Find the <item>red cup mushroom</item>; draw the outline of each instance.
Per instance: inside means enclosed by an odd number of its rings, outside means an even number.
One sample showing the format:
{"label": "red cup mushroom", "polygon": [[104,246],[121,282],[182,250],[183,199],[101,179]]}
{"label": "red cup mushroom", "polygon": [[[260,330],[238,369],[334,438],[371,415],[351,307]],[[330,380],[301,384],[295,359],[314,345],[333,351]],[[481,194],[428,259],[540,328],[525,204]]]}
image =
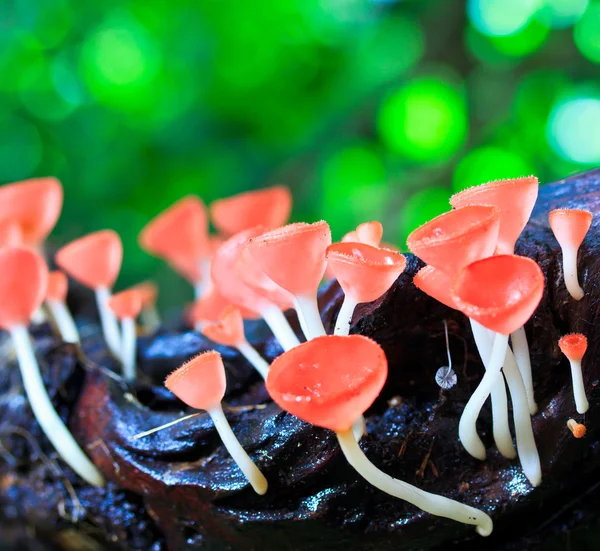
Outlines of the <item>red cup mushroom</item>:
{"label": "red cup mushroom", "polygon": [[576,300],[580,300],[584,297],[584,292],[579,283],[578,277],[577,260],[579,249],[588,232],[592,222],[592,213],[586,210],[574,209],[557,209],[549,212],[549,224],[562,250],[563,262],[563,275],[566,287],[571,296]]}
{"label": "red cup mushroom", "polygon": [[132,381],[136,379],[136,357],[137,339],[136,320],[142,310],[143,304],[143,293],[138,289],[133,288],[114,294],[108,301],[108,306],[121,322],[121,348],[120,355],[123,366],[123,375],[125,379]]}
{"label": "red cup mushroom", "polygon": [[511,255],[499,255],[480,260],[462,269],[455,281],[452,291],[454,301],[461,311],[495,333],[491,354],[485,375],[465,407],[459,425],[459,435],[464,447],[473,456],[483,460],[486,455],[485,448],[477,435],[476,424],[481,408],[495,385],[501,384],[500,371],[504,364],[504,372],[512,395],[518,453],[525,474],[535,487],[541,480],[539,457],[533,436],[528,404],[523,380],[518,369],[512,369],[511,362],[506,362],[509,335],[524,324],[531,316],[540,302],[544,287],[544,276],[539,266],[532,259]]}
{"label": "red cup mushroom", "polygon": [[242,447],[233,432],[224,414],[221,403],[225,393],[226,383],[224,366],[220,354],[215,351],[209,351],[193,358],[168,376],[164,385],[182,401],[194,409],[206,410],[210,416],[221,439],[227,450],[255,491],[262,496],[266,492],[268,485],[265,478]]}
{"label": "red cup mushroom", "polygon": [[55,410],[45,387],[35,355],[27,327],[34,312],[40,307],[45,296],[48,279],[48,269],[40,255],[30,249],[18,248],[4,248],[0,252],[0,327],[10,333],[16,352],[26,394],[34,414],[43,431],[60,456],[75,472],[89,483],[96,486],[104,486],[104,477],[82,450]]}
{"label": "red cup mushroom", "polygon": [[387,376],[387,360],[381,347],[370,339],[357,335],[347,336],[326,336],[318,337],[300,345],[275,359],[269,371],[266,386],[273,400],[283,409],[312,424],[335,431],[344,455],[353,468],[372,485],[391,495],[407,501],[429,513],[476,526],[480,535],[489,535],[493,527],[490,517],[481,511],[435,494],[429,493],[387,475],[370,462],[361,449],[352,432],[352,425],[371,405],[380,393]]}
{"label": "red cup mushroom", "polygon": [[117,320],[107,304],[111,294],[111,289],[117,278],[121,267],[123,252],[122,244],[119,235],[111,230],[102,230],[75,240],[59,249],[55,258],[57,264],[74,279],[95,291],[100,318],[105,339],[110,352],[116,357],[120,359],[121,342]]}
{"label": "red cup mushroom", "polygon": [[586,394],[583,378],[581,362],[587,350],[587,338],[582,334],[570,334],[562,337],[559,341],[559,346],[563,354],[568,358],[571,367],[572,381],[576,409],[578,413],[583,414],[587,412],[589,408],[589,403]]}

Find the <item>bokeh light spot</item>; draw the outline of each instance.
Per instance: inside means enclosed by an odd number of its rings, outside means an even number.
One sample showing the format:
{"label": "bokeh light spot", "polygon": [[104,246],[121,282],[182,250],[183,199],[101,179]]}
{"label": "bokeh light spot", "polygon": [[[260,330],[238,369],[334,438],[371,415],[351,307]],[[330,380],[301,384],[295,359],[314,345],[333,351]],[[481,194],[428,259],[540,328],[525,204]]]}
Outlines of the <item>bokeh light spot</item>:
{"label": "bokeh light spot", "polygon": [[407,158],[418,162],[441,161],[450,158],[464,143],[467,132],[467,110],[463,96],[449,83],[431,78],[423,78],[411,82],[392,95],[384,103],[379,114],[378,127],[383,141],[389,149]]}
{"label": "bokeh light spot", "polygon": [[544,0],[541,11],[549,16],[551,26],[554,28],[564,28],[576,23],[586,10],[589,4],[589,0]]}
{"label": "bokeh light spot", "polygon": [[467,5],[467,13],[470,20],[474,27],[484,34],[494,36],[505,36],[515,33],[525,27],[530,20],[536,13],[540,5],[540,0],[468,0]]}
{"label": "bokeh light spot", "polygon": [[415,193],[403,204],[401,213],[400,222],[401,241],[404,245],[407,237],[412,231],[436,216],[450,210],[449,199],[453,192],[448,188],[439,186],[435,186],[420,190]]}
{"label": "bokeh light spot", "polygon": [[591,4],[576,25],[574,31],[574,39],[578,48],[585,57],[594,62],[600,63],[600,2],[596,2]]}
{"label": "bokeh light spot", "polygon": [[453,191],[458,192],[468,187],[499,179],[512,178],[533,174],[535,170],[531,163],[521,155],[496,146],[484,146],[471,151],[459,162],[454,172],[452,181]]}
{"label": "bokeh light spot", "polygon": [[515,57],[521,57],[532,53],[538,50],[546,41],[551,30],[545,22],[533,19],[529,22],[521,29],[514,34],[503,36],[491,36],[487,37],[496,50],[508,56]]}
{"label": "bokeh light spot", "polygon": [[560,104],[552,112],[548,120],[547,135],[549,143],[556,153],[564,159],[570,161],[583,164],[595,164],[600,163],[600,112],[600,98],[573,98]]}

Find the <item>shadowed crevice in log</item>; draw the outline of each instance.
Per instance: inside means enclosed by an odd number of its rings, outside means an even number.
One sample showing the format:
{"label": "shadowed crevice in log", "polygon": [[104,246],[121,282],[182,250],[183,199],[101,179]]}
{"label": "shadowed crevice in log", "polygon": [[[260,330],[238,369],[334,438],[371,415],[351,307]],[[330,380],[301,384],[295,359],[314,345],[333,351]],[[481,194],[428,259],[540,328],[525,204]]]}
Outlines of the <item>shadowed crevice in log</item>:
{"label": "shadowed crevice in log", "polygon": [[[477,549],[531,549],[570,521],[560,511],[571,501],[586,503],[586,512],[595,507],[589,497],[590,480],[598,480],[600,465],[597,356],[600,289],[600,170],[542,187],[533,217],[519,243],[517,252],[535,259],[543,269],[547,284],[542,302],[526,328],[531,349],[536,395],[540,410],[533,420],[545,480],[534,492],[515,461],[507,461],[493,449],[489,403],[484,407],[478,427],[490,455],[485,464],[469,457],[457,440],[458,420],[468,398],[483,374],[466,318],[423,295],[412,284],[412,277],[422,264],[410,255],[406,271],[382,299],[357,309],[352,330],[377,339],[389,358],[389,378],[381,395],[367,414],[368,433],[362,445],[369,458],[386,472],[418,486],[488,511],[495,521],[495,533],[483,543],[472,528],[426,514],[369,486],[345,463],[333,434],[305,423],[285,413],[269,401],[259,376],[231,349],[216,347],[224,356],[228,376],[227,415],[238,438],[270,482],[266,496],[256,496],[225,451],[205,413],[145,439],[132,440],[133,435],[185,415],[184,406],[160,386],[165,376],[191,356],[214,347],[209,341],[193,333],[166,332],[140,341],[140,382],[136,388],[108,376],[97,365],[111,366],[96,333],[84,340],[89,359],[83,388],[83,369],[64,348],[57,347],[45,328],[36,333],[37,353],[49,362],[47,381],[59,410],[111,483],[103,492],[83,485],[65,465],[60,465],[81,502],[86,522],[94,528],[94,541],[101,541],[105,530],[106,549],[163,549],[166,541],[170,549],[263,549],[266,541],[270,550],[428,550]],[[21,437],[0,432],[5,451],[26,464],[23,471],[6,456],[0,468],[0,511],[3,524],[13,518],[52,530],[52,522],[80,529],[59,516],[60,479],[28,452]],[[547,212],[558,207],[586,208],[595,214],[594,223],[580,253],[580,279],[587,295],[577,304],[563,286],[560,250],[547,224]],[[565,427],[568,417],[578,418],[574,408],[568,363],[557,348],[558,337],[572,331],[587,333],[590,343],[583,370],[592,408],[585,418],[589,436],[578,442]],[[0,410],[1,422],[28,428],[49,458],[54,454],[35,424],[21,391],[19,373],[3,352]],[[459,384],[442,393],[434,380],[436,370],[447,363],[442,320],[448,320],[451,351]],[[326,326],[332,327],[343,296],[336,282],[323,289],[320,299]],[[260,324],[249,325],[250,340],[270,359],[282,351]],[[111,538],[111,525],[128,521],[131,528]],[[77,304],[77,311],[89,314],[89,306]],[[100,507],[113,499],[110,520],[108,510]],[[39,496],[23,487],[44,488]],[[84,295],[78,302],[92,301]]]}

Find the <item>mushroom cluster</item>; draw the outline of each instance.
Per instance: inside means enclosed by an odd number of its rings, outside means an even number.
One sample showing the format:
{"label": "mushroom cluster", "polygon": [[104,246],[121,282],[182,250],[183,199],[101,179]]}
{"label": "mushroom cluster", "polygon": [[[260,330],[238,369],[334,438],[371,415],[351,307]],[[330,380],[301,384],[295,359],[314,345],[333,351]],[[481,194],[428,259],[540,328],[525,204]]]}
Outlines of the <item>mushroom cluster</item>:
{"label": "mushroom cluster", "polygon": [[[387,475],[368,460],[359,443],[366,432],[364,414],[378,397],[386,381],[388,366],[384,351],[376,341],[350,332],[356,305],[376,301],[388,291],[406,268],[406,258],[394,246],[382,244],[383,226],[377,221],[365,222],[335,244],[326,221],[288,223],[292,201],[288,188],[277,186],[216,201],[207,208],[199,196],[186,196],[150,221],[139,235],[139,244],[147,252],[164,260],[193,286],[195,299],[186,316],[191,326],[214,343],[236,349],[261,376],[271,399],[283,410],[311,424],[336,432],[340,448],[350,465],[372,485],[431,514],[475,526],[479,535],[488,536],[494,528],[490,517],[481,510],[423,490]],[[534,208],[539,188],[536,177],[491,182],[462,192],[450,199],[452,209],[418,228],[408,237],[408,248],[426,264],[414,277],[415,287],[468,317],[485,372],[463,411],[456,431],[466,452],[485,461],[487,452],[475,426],[486,399],[491,398],[494,441],[500,453],[510,460],[518,457],[525,475],[534,487],[541,483],[542,471],[531,420],[537,409],[534,392],[535,377],[524,327],[533,315],[544,294],[544,276],[534,260],[515,254],[515,245]],[[89,234],[61,247],[54,259],[61,271],[48,272],[43,243],[60,215],[63,195],[61,183],[50,177],[0,186],[0,209],[0,326],[10,333],[33,412],[56,451],[88,483],[103,486],[104,477],[84,453],[56,412],[46,392],[27,330],[34,317],[47,316],[58,337],[81,353],[79,330],[66,305],[69,277],[94,291],[106,348],[120,364],[123,384],[136,384],[136,343],[139,333],[157,331],[161,322],[156,310],[157,286],[147,281],[112,295],[112,290],[122,265],[123,251],[119,235],[108,229]],[[266,493],[269,484],[260,470],[260,454],[252,458],[240,445],[221,406],[226,390],[225,366],[219,352],[211,351],[191,359],[166,378],[165,386],[186,405],[209,415],[226,449],[258,495]],[[575,301],[584,296],[577,270],[578,251],[592,222],[590,212],[557,209],[549,214],[549,223],[562,249],[565,285]],[[563,336],[558,345],[571,364],[575,409],[581,415],[588,409],[582,363],[587,341],[581,334]],[[345,295],[332,334],[327,336],[316,297],[324,278],[335,278]],[[263,319],[283,351],[270,365],[247,340],[244,320]],[[567,427],[577,439],[585,436],[585,425],[570,418]],[[516,450],[509,420],[509,397],[512,404]],[[143,438],[174,423],[136,435]],[[456,379],[448,347],[449,372]],[[209,220],[219,233],[210,234]],[[296,316],[301,331],[294,330]]]}

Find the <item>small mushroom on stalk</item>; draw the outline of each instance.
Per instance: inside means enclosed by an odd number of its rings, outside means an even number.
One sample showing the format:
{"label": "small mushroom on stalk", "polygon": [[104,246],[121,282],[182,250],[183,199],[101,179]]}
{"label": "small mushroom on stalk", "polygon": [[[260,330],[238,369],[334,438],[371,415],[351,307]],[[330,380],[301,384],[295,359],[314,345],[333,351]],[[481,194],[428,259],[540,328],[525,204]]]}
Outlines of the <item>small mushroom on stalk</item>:
{"label": "small mushroom on stalk", "polygon": [[49,177],[31,179],[0,186],[0,223],[9,222],[16,223],[19,227],[24,244],[42,252],[44,242],[47,237],[54,227],[61,213],[63,202],[63,189],[61,183],[55,178]]}
{"label": "small mushroom on stalk", "polygon": [[589,408],[589,403],[586,395],[582,372],[581,362],[587,350],[587,338],[581,334],[570,334],[562,337],[559,341],[559,346],[562,352],[568,359],[570,363],[574,396],[577,412],[583,414],[587,412]]}
{"label": "small mushroom on stalk", "polygon": [[338,315],[334,332],[338,335],[348,335],[353,313],[357,304],[371,302],[382,296],[392,285],[404,270],[406,265],[406,258],[401,254],[386,249],[378,248],[362,243],[348,243],[336,243],[329,246],[326,251],[326,257],[328,265],[344,292],[344,300]]}
{"label": "small mushroom on stalk", "polygon": [[[261,230],[254,228],[249,230],[242,231],[228,239],[217,251],[212,263],[211,273],[214,284],[218,292],[232,304],[236,306],[259,314],[265,321],[285,351],[297,345],[299,341],[282,312],[280,307],[262,294],[257,292],[245,283],[240,274],[238,267],[240,256],[253,236],[260,234]],[[245,316],[243,310],[241,315]]]}
{"label": "small mushroom on stalk", "polygon": [[160,316],[156,307],[156,305],[158,294],[158,287],[153,281],[144,281],[132,287],[132,289],[137,290],[140,294],[142,301],[142,310],[140,314],[140,318],[144,329],[147,333],[152,333],[160,327]]}
{"label": "small mushroom on stalk", "polygon": [[165,260],[194,285],[196,299],[202,295],[210,279],[210,246],[208,234],[208,219],[205,205],[199,197],[191,195],[181,199],[159,214],[145,226],[139,235],[139,243],[142,249],[153,255]]}
{"label": "small mushroom on stalk", "polygon": [[122,243],[118,234],[111,230],[102,230],[75,240],[61,248],[57,253],[55,259],[56,263],[75,280],[95,291],[99,314],[106,343],[110,351],[116,358],[120,359],[121,341],[117,320],[107,303],[111,295],[111,290],[118,276],[121,267],[123,252]]}
{"label": "small mushroom on stalk", "polygon": [[266,378],[270,364],[265,360],[247,340],[245,336],[242,316],[240,310],[230,304],[219,316],[218,321],[205,325],[202,332],[206,337],[219,344],[232,347],[237,349],[265,380]]}
{"label": "small mushroom on stalk", "polygon": [[592,213],[586,210],[574,209],[557,209],[549,212],[549,224],[555,236],[561,247],[563,259],[563,275],[566,287],[571,296],[576,300],[580,300],[584,297],[584,292],[579,283],[578,277],[577,260],[579,249],[588,232],[592,222]]}
{"label": "small mushroom on stalk", "polygon": [[326,266],[326,249],[331,243],[331,231],[325,220],[311,224],[303,223],[290,224],[263,234],[250,240],[248,244],[248,249],[259,267],[271,280],[294,296],[295,307],[304,333],[307,339],[325,335],[324,329],[317,303],[317,291],[324,274]]}
{"label": "small mushroom on stalk", "polygon": [[573,419],[569,419],[567,422],[567,426],[575,438],[579,439],[585,437],[587,430],[585,425],[579,423]]}
{"label": "small mushroom on stalk", "polygon": [[165,381],[165,386],[182,401],[194,409],[206,410],[210,416],[221,439],[227,450],[255,491],[261,495],[266,493],[268,484],[265,478],[242,447],[233,432],[224,414],[221,403],[225,393],[226,384],[225,371],[221,356],[215,351],[209,351],[193,358],[169,375]]}
{"label": "small mushroom on stalk", "polygon": [[[452,196],[450,200],[451,205],[455,208],[478,205],[489,205],[498,209],[500,223],[496,253],[510,255],[514,254],[517,241],[530,218],[538,196],[539,182],[537,178],[532,176],[513,179],[499,180],[466,189]],[[537,407],[534,396],[530,353],[524,327],[520,327],[511,336],[512,348],[525,385],[530,413],[535,415]]]}
{"label": "small mushroom on stalk", "polygon": [[274,401],[283,409],[308,422],[335,432],[344,455],[352,467],[371,484],[386,493],[409,502],[428,513],[476,526],[478,534],[486,536],[492,532],[493,526],[491,518],[483,512],[447,498],[427,492],[387,475],[369,461],[352,433],[352,425],[371,405],[380,393],[387,376],[387,360],[382,349],[375,341],[359,335],[345,336],[321,336],[306,342],[276,358],[270,368],[266,383],[267,389]]}
{"label": "small mushroom on stalk", "polygon": [[45,301],[45,303],[51,315],[63,341],[67,343],[78,344],[80,340],[78,329],[66,304],[66,300],[68,289],[68,280],[65,274],[58,270],[49,273]]}
{"label": "small mushroom on stalk", "polygon": [[40,307],[45,296],[48,276],[48,269],[40,255],[30,249],[18,248],[5,248],[0,251],[0,327],[10,333],[16,352],[26,394],[36,419],[47,437],[63,460],[80,476],[90,484],[97,486],[104,486],[104,477],[83,451],[63,422],[53,406],[44,384],[32,345],[27,327],[34,311]]}
{"label": "small mushroom on stalk", "polygon": [[229,197],[214,201],[209,208],[212,221],[217,229],[227,237],[260,225],[269,230],[281,226],[287,222],[291,211],[292,199],[289,188],[282,186],[274,186],[274,187],[245,192]]}
{"label": "small mushroom on stalk", "polygon": [[538,264],[529,258],[512,255],[499,255],[480,260],[462,269],[455,280],[452,292],[454,301],[461,311],[495,333],[488,366],[484,376],[466,405],[459,423],[459,435],[465,449],[473,456],[483,460],[486,455],[485,448],[477,435],[476,422],[483,405],[495,385],[503,384],[500,374],[503,364],[512,399],[518,453],[524,473],[535,487],[541,482],[541,468],[532,428],[525,388],[520,371],[512,368],[514,364],[506,361],[509,335],[524,324],[531,316],[540,302],[544,287],[544,276]]}
{"label": "small mushroom on stalk", "polygon": [[123,364],[123,375],[126,380],[133,381],[136,377],[136,359],[137,339],[136,320],[142,310],[143,302],[142,294],[137,288],[132,288],[113,295],[108,302],[109,307],[121,322],[121,352],[120,356]]}

